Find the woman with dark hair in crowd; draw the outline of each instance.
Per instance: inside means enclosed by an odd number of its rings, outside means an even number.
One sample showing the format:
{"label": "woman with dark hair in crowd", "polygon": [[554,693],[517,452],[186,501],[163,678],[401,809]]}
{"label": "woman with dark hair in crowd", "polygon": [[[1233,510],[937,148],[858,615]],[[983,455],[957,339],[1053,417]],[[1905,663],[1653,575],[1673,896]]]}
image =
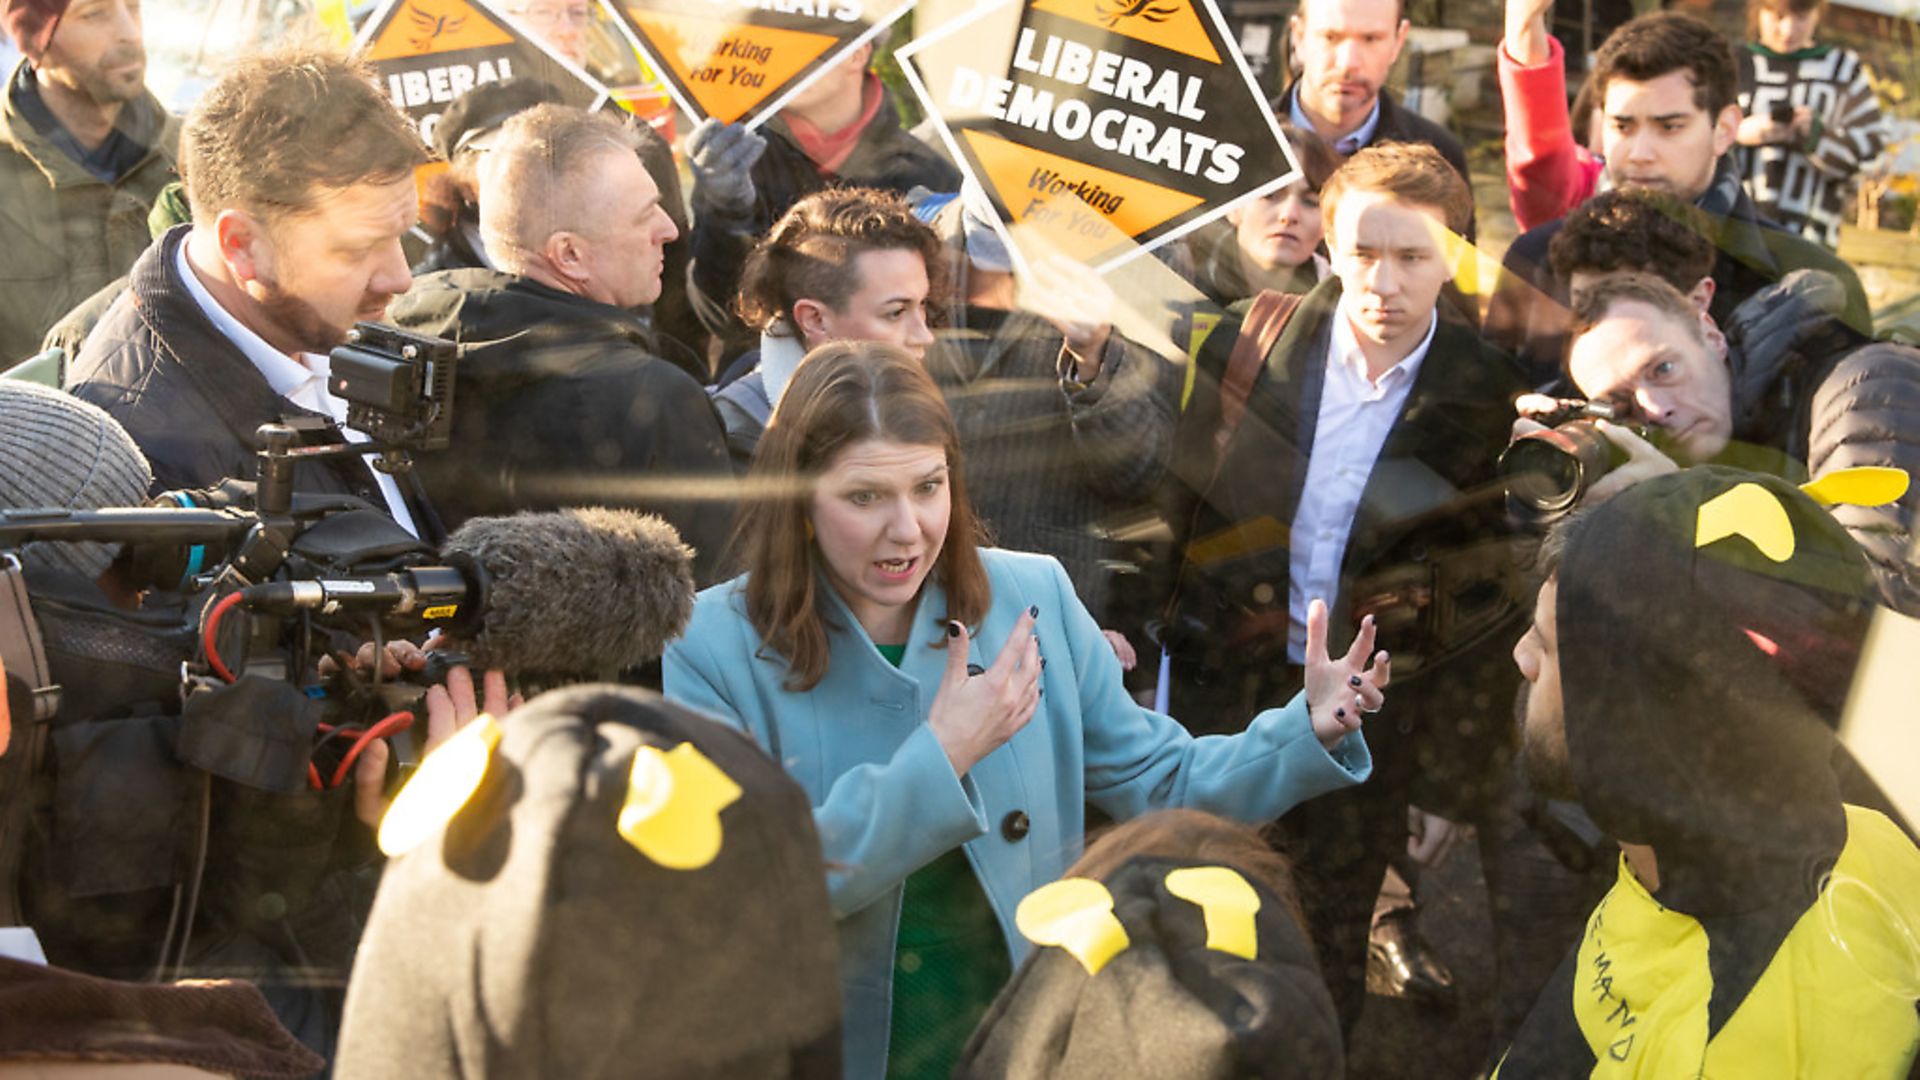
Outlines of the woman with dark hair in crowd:
{"label": "woman with dark hair in crowd", "polygon": [[1358,729],[1361,710],[1379,708],[1389,671],[1372,653],[1370,623],[1344,658],[1327,658],[1325,605],[1314,604],[1304,693],[1281,708],[1263,711],[1240,736],[1193,739],[1174,720],[1138,707],[1125,692],[1118,662],[1053,558],[980,548],[955,426],[939,391],[919,360],[895,345],[838,342],[809,354],[788,386],[755,456],[739,537],[746,574],[700,595],[689,627],[664,658],[667,695],[744,728],[810,792],[840,932],[849,1076],[946,1076],[978,1019],[1027,946],[1010,932],[1014,904],[1034,888],[1059,876],[1079,846],[1086,802],[1121,820],[1164,806],[1193,806],[1245,821],[1268,821],[1303,799],[1365,778],[1371,761]]}
{"label": "woman with dark hair in crowd", "polygon": [[1317,135],[1282,121],[1279,128],[1298,159],[1302,172],[1294,182],[1243,203],[1227,214],[1223,226],[1198,230],[1192,242],[1195,283],[1212,302],[1224,306],[1253,296],[1264,289],[1301,294],[1308,292],[1330,273],[1330,264],[1321,251],[1324,230],[1319,201],[1319,190],[1340,163],[1329,146]]}
{"label": "woman with dark hair in crowd", "polygon": [[744,355],[714,392],[715,405],[725,425],[729,447],[740,467],[747,466],[772,411],[802,358],[809,350],[835,340],[883,341],[893,344],[920,358],[934,339],[929,327],[929,302],[936,292],[944,262],[942,245],[931,228],[915,217],[901,196],[871,188],[834,188],[805,197],[787,211],[747,259],[736,304],[737,314],[761,335],[758,349]]}

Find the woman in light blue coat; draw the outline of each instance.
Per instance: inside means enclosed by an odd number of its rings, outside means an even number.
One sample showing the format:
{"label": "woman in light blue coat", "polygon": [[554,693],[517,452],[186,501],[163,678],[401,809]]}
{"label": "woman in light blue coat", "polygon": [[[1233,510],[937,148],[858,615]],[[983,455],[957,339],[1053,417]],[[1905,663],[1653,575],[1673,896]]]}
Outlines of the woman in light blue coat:
{"label": "woman in light blue coat", "polygon": [[892,345],[836,343],[814,351],[796,373],[757,452],[751,476],[760,483],[741,523],[745,575],[700,593],[688,630],[665,654],[666,695],[748,730],[812,796],[840,931],[847,1076],[946,1075],[972,1027],[1028,946],[1012,919],[1024,895],[1059,876],[1080,852],[1085,802],[1117,818],[1183,805],[1251,823],[1272,820],[1305,798],[1365,779],[1371,767],[1359,713],[1378,709],[1389,673],[1384,655],[1373,657],[1370,624],[1341,660],[1326,657],[1324,604],[1313,608],[1304,694],[1261,713],[1241,735],[1193,738],[1177,723],[1130,700],[1113,652],[1053,558],[979,548],[953,424],[937,389],[918,362]]}

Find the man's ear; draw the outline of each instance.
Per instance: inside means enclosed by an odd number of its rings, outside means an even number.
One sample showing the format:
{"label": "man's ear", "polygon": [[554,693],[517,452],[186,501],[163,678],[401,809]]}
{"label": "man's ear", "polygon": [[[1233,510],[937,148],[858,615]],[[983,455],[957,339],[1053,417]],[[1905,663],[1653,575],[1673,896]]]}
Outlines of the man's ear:
{"label": "man's ear", "polygon": [[231,208],[220,211],[215,220],[214,229],[219,251],[235,281],[241,284],[264,279],[270,282],[275,280],[272,246],[263,225],[243,210]]}
{"label": "man's ear", "polygon": [[793,325],[800,334],[803,340],[823,341],[831,335],[826,323],[826,318],[830,309],[820,301],[804,297],[794,303],[792,311]]}
{"label": "man's ear", "polygon": [[591,260],[588,240],[578,234],[564,229],[551,234],[541,248],[541,253],[554,273],[575,287],[585,287],[592,279]]}
{"label": "man's ear", "polygon": [[1290,16],[1288,22],[1289,46],[1289,58],[1291,63],[1297,67],[1305,31],[1305,27],[1300,15],[1296,13]]}
{"label": "man's ear", "polygon": [[1739,126],[1744,115],[1737,105],[1729,105],[1719,113],[1715,120],[1713,132],[1713,147],[1716,158],[1727,153],[1735,143]]}
{"label": "man's ear", "polygon": [[1726,337],[1716,322],[1703,308],[1698,314],[1702,335],[1712,356],[1723,364],[1728,360],[1729,348]]}
{"label": "man's ear", "polygon": [[1411,27],[1410,21],[1404,18],[1399,22],[1395,35],[1393,53],[1394,60],[1397,61],[1402,50]]}
{"label": "man's ear", "polygon": [[1710,275],[1700,279],[1687,294],[1688,298],[1700,312],[1705,313],[1709,312],[1717,287],[1717,283]]}

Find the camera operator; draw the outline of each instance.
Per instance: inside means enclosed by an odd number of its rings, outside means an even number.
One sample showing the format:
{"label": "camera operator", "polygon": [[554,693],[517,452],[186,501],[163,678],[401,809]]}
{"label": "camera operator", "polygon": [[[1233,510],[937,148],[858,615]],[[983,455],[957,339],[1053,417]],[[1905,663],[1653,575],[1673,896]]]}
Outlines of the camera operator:
{"label": "camera operator", "polygon": [[1514,659],[1527,683],[1523,744],[1533,782],[1554,797],[1577,800],[1619,847],[1611,888],[1560,947],[1565,956],[1496,1069],[1504,1079],[1595,1074],[1906,1077],[1920,1041],[1920,960],[1913,948],[1920,917],[1920,852],[1887,815],[1851,804],[1832,764],[1840,746],[1834,735],[1875,609],[1873,576],[1856,543],[1814,501],[1780,478],[1708,466],[1660,476],[1561,522],[1542,549],[1548,575]]}
{"label": "camera operator", "polygon": [[[8,665],[9,724],[0,729],[0,926],[20,922],[34,929],[51,963],[108,978],[238,977],[255,981],[283,1023],[316,1052],[330,1053],[346,972],[379,868],[369,830],[384,811],[389,749],[373,736],[331,787],[282,791],[260,790],[203,770],[187,747],[206,711],[181,703],[182,663],[195,655],[194,609],[165,594],[142,595],[115,544],[38,540],[17,549],[27,596],[4,582],[14,602],[3,607],[0,642],[37,634],[44,647],[45,665]],[[145,501],[152,473],[131,437],[101,409],[52,388],[0,379],[0,509],[95,509],[136,507]],[[488,672],[480,694],[465,669],[456,667],[424,699],[428,752],[484,707],[498,717],[516,705],[498,672]],[[266,709],[248,712],[244,693],[232,720],[251,730],[277,732],[293,722]],[[408,644],[389,648],[384,674],[425,667],[424,655]],[[57,693],[57,708],[37,719],[34,706]],[[285,686],[300,709],[310,702],[299,687]]]}
{"label": "camera operator", "polygon": [[[1825,276],[1803,271],[1762,292],[1735,313],[1732,341],[1698,305],[1658,278],[1638,273],[1608,274],[1577,292],[1566,373],[1584,396],[1611,406],[1621,422],[1598,425],[1625,461],[1592,484],[1583,500],[1601,502],[1639,481],[1687,465],[1716,462],[1752,468],[1798,481],[1857,466],[1888,466],[1920,475],[1920,446],[1902,436],[1920,427],[1920,352],[1894,343],[1867,342],[1832,316],[1841,300],[1839,286]],[[1834,505],[1831,510],[1868,553],[1886,605],[1907,613],[1920,612],[1920,570],[1908,556],[1920,485],[1910,485],[1898,500],[1874,506]],[[1516,421],[1516,434],[1540,429],[1539,423]],[[1628,424],[1644,424],[1651,442]]]}
{"label": "camera operator", "polygon": [[[227,477],[252,477],[257,427],[270,421],[293,425],[307,444],[339,444],[357,435],[344,429],[346,402],[328,392],[329,353],[357,321],[380,319],[390,298],[406,290],[410,277],[400,240],[417,219],[413,169],[429,158],[412,127],[375,86],[366,70],[322,51],[290,51],[238,60],[202,95],[183,129],[181,159],[194,221],[165,233],[133,266],[128,291],[93,332],[67,374],[67,388],[119,419],[149,458],[159,490],[210,486]],[[294,483],[303,492],[352,494],[385,508],[410,532],[439,539],[412,480],[372,470],[358,458],[347,456],[301,462]]]}

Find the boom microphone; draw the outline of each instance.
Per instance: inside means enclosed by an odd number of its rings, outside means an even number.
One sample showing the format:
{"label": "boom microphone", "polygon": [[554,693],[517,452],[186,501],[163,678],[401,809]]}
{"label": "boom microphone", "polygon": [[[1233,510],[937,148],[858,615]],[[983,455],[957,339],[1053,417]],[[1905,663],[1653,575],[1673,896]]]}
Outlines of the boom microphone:
{"label": "boom microphone", "polygon": [[469,520],[453,533],[441,552],[450,564],[472,563],[481,569],[490,584],[477,629],[459,632],[448,644],[468,654],[474,667],[568,678],[600,678],[656,660],[690,618],[695,590],[691,568],[692,552],[670,525],[657,517],[626,510],[577,508],[561,511]]}
{"label": "boom microphone", "polygon": [[[211,655],[221,617],[230,604],[258,613],[310,612],[322,624],[353,631],[374,617],[387,633],[408,636],[434,628],[472,665],[559,681],[606,678],[657,659],[690,618],[693,599],[692,553],[672,527],[659,518],[624,510],[580,508],[467,521],[453,534],[437,557],[441,565],[412,565],[375,574],[335,574],[249,585],[212,607],[203,629]],[[397,531],[388,518],[369,512],[376,522]]]}

